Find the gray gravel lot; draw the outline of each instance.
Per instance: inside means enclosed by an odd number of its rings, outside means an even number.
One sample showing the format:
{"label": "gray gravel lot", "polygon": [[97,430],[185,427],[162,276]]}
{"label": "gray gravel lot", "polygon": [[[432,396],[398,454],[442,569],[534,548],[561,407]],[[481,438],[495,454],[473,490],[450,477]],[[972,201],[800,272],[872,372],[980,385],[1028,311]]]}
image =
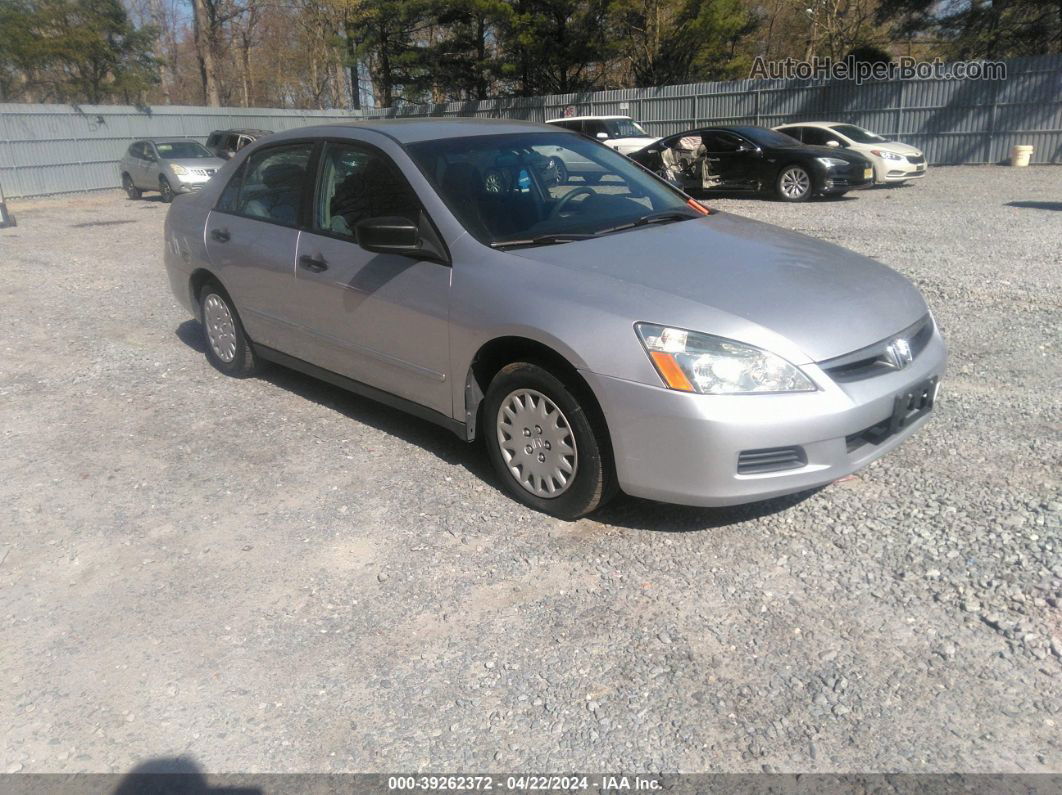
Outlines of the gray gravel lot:
{"label": "gray gravel lot", "polygon": [[526,510],[499,493],[482,453],[436,427],[282,369],[246,382],[224,378],[206,364],[198,330],[169,294],[159,252],[165,205],[111,193],[12,205],[20,225],[0,232],[0,771],[124,771],[148,758],[184,756],[212,771],[560,770],[691,771],[1062,771],[1062,486],[1062,168],[934,168],[924,183],[801,205],[717,198],[713,205],[837,242],[892,264],[921,286],[953,350],[936,418],[904,447],[853,478],[801,498],[730,510],[691,509],[622,498],[595,517],[568,524]]}

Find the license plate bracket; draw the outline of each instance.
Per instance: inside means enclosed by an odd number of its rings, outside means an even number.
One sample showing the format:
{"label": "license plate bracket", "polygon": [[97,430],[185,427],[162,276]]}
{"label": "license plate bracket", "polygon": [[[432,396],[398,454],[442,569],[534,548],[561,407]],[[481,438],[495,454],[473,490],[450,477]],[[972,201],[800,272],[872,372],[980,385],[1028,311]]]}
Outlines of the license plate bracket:
{"label": "license plate bracket", "polygon": [[899,432],[930,412],[934,406],[939,378],[935,376],[920,383],[911,389],[895,397],[893,411],[889,425],[889,436]]}

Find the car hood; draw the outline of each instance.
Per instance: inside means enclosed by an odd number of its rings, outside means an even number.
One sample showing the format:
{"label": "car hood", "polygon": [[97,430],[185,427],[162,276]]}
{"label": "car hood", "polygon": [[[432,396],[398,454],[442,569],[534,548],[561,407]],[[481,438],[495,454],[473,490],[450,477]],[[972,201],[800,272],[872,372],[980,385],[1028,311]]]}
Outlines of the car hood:
{"label": "car hood", "polygon": [[[573,243],[516,250],[510,253],[588,275],[610,277],[628,285],[653,290],[667,299],[646,301],[646,316],[632,317],[632,321],[680,324],[667,316],[670,305],[681,318],[697,318],[698,311],[690,312],[690,301],[704,308],[705,327],[692,329],[717,334],[711,318],[723,316],[751,322],[784,338],[811,362],[829,359],[877,342],[911,325],[928,311],[921,294],[906,278],[881,263],[838,246],[771,225],[723,213],[716,213],[706,218],[637,229]],[[621,289],[625,300],[644,291]]]}
{"label": "car hood", "polygon": [[885,143],[875,144],[859,144],[860,150],[865,151],[876,149],[893,152],[902,155],[921,155],[922,151],[915,147],[897,142],[890,141]]}
{"label": "car hood", "polygon": [[190,169],[220,169],[227,161],[224,159],[216,158],[195,158],[173,159],[165,159],[163,162],[168,165],[178,165]]}
{"label": "car hood", "polygon": [[659,138],[651,137],[628,137],[611,139],[604,142],[612,148],[625,154],[629,154],[639,151],[660,140]]}
{"label": "car hood", "polygon": [[790,149],[816,157],[830,157],[840,159],[852,164],[859,166],[869,165],[869,163],[863,155],[857,152],[838,147],[808,145],[794,146]]}

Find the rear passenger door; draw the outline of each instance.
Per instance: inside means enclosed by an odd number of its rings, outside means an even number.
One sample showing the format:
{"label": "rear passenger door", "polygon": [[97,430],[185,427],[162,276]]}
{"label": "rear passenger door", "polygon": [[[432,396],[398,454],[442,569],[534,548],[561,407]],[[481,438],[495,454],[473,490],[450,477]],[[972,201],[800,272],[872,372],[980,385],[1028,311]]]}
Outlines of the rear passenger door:
{"label": "rear passenger door", "polygon": [[305,331],[301,357],[321,367],[452,416],[449,356],[449,303],[451,268],[445,264],[398,255],[367,252],[355,242],[355,226],[364,219],[387,216],[407,218],[420,225],[431,223],[413,189],[389,155],[367,143],[346,140],[325,143],[321,155],[318,184],[307,229],[301,235],[298,247],[295,290],[291,302],[295,322]]}
{"label": "rear passenger door", "polygon": [[314,145],[310,142],[295,142],[266,147],[253,152],[233,175],[207,220],[206,243],[208,255],[216,273],[233,300],[249,337],[256,343],[291,353],[292,341],[296,335],[291,309],[299,221],[311,183],[310,164]]}

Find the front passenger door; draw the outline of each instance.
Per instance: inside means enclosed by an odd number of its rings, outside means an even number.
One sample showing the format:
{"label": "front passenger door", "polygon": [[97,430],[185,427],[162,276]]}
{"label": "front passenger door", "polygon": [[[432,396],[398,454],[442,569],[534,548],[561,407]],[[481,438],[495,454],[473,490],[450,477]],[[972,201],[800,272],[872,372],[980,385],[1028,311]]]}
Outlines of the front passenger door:
{"label": "front passenger door", "polygon": [[325,142],[322,154],[310,228],[300,235],[297,257],[296,282],[291,309],[304,332],[305,359],[321,367],[429,407],[450,418],[452,410],[449,357],[449,294],[452,269],[448,265],[399,255],[372,253],[359,247],[354,237],[357,223],[374,217],[395,216],[430,224],[415,193],[391,158],[379,149],[360,142]]}

